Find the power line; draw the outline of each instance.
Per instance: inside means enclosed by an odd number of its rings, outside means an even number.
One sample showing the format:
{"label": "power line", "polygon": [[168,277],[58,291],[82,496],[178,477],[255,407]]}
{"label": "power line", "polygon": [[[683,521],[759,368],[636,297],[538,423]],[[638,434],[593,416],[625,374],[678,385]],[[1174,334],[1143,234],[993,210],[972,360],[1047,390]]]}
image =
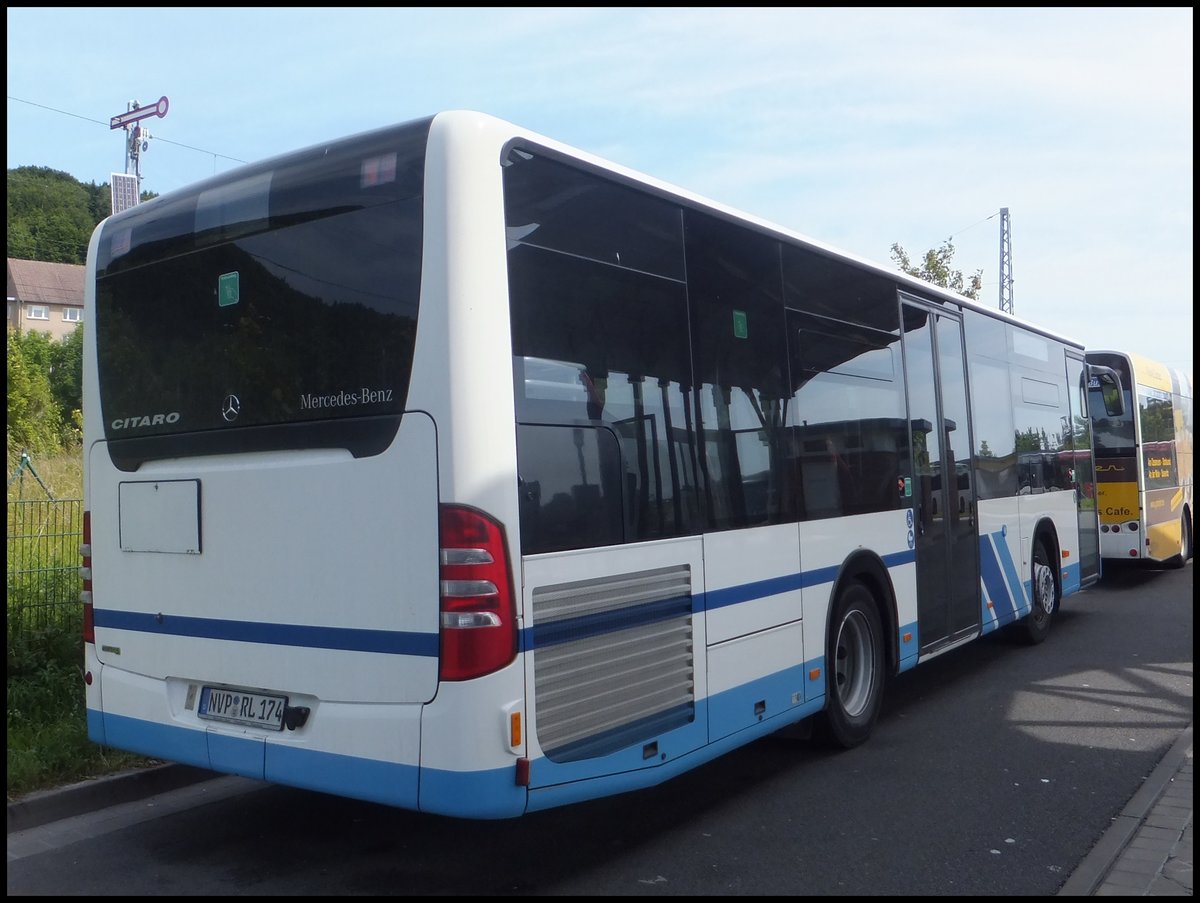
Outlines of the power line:
{"label": "power line", "polygon": [[100,121],[54,108],[8,95],[7,99],[12,100],[34,106],[54,112],[91,122],[107,126],[107,122]]}
{"label": "power line", "polygon": [[969,229],[995,218],[995,216],[1000,215],[997,212],[993,214],[954,232],[949,236],[947,240],[951,240],[957,235],[961,234]]}
{"label": "power line", "polygon": [[[107,127],[111,126],[108,121],[101,121],[16,97],[8,94],[7,99],[86,121]],[[192,146],[164,138],[157,134],[152,134],[152,139],[213,156],[244,164],[248,161],[205,149]]]}

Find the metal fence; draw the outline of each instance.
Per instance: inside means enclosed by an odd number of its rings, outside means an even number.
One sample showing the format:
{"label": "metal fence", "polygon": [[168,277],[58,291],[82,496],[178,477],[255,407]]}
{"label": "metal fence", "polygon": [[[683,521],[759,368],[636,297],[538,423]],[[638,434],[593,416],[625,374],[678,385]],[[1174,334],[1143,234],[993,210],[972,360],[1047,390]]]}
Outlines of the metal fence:
{"label": "metal fence", "polygon": [[76,499],[10,500],[8,504],[7,568],[7,612],[9,635],[48,628],[70,630],[79,626],[82,611],[80,596],[82,588],[80,545],[82,541],[82,500]]}

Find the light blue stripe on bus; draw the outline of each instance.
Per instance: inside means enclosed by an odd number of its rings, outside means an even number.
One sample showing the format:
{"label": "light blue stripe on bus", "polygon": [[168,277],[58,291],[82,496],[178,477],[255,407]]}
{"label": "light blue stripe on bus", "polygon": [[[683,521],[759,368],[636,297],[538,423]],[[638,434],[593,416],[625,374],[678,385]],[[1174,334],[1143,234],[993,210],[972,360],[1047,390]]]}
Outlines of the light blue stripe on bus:
{"label": "light blue stripe on bus", "polygon": [[435,633],[420,633],[349,628],[323,627],[164,615],[160,623],[158,615],[143,613],[125,612],[96,608],[94,612],[95,627],[127,630],[158,634],[226,640],[274,645],[434,657],[439,656],[439,636]]}
{"label": "light blue stripe on bus", "polygon": [[1082,572],[1080,564],[1073,564],[1063,568],[1062,574],[1062,595],[1065,597],[1081,590],[1081,574]]}
{"label": "light blue stripe on bus", "polygon": [[918,622],[914,621],[908,624],[900,626],[897,639],[898,647],[898,672],[903,672],[915,667],[919,659],[919,627]]}
{"label": "light blue stripe on bus", "polygon": [[[528,812],[539,811],[574,802],[581,802],[609,795],[655,786],[800,719],[814,714],[822,708],[825,699],[821,696],[773,717],[769,717],[708,743],[701,742],[678,755],[640,763],[641,767],[630,765],[630,770],[619,770],[571,779],[558,783],[532,787],[528,803]],[[541,774],[540,769],[551,765],[540,758],[532,763],[533,775]],[[660,748],[670,743],[660,739]],[[640,756],[640,746],[632,751]]]}
{"label": "light blue stripe on bus", "polygon": [[522,814],[526,807],[527,789],[515,784],[515,766],[470,772],[453,772],[332,753],[273,743],[268,739],[231,736],[206,730],[159,724],[89,709],[86,715],[90,740],[179,763],[393,806],[454,816],[482,818],[507,818]]}

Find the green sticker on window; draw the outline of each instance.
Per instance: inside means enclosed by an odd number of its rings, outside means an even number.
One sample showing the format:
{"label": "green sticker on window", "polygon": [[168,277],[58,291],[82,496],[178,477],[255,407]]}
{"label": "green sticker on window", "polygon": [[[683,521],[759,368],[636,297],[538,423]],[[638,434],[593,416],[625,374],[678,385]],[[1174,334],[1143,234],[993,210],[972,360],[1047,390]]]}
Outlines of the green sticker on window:
{"label": "green sticker on window", "polygon": [[748,338],[748,331],[747,316],[745,312],[740,310],[733,310],[733,329],[735,337],[743,339]]}
{"label": "green sticker on window", "polygon": [[218,299],[220,307],[232,306],[240,302],[240,277],[238,272],[231,272],[220,275],[218,281]]}

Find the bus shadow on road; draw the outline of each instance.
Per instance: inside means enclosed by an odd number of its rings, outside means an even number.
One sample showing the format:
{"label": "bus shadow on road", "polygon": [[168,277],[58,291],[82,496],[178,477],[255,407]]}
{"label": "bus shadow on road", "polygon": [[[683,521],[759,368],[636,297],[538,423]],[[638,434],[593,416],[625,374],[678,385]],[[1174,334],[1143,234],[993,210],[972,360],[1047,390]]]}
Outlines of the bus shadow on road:
{"label": "bus shadow on road", "polygon": [[1177,569],[1169,565],[1143,561],[1104,560],[1101,580],[1092,587],[1090,591],[1125,590],[1150,587]]}

